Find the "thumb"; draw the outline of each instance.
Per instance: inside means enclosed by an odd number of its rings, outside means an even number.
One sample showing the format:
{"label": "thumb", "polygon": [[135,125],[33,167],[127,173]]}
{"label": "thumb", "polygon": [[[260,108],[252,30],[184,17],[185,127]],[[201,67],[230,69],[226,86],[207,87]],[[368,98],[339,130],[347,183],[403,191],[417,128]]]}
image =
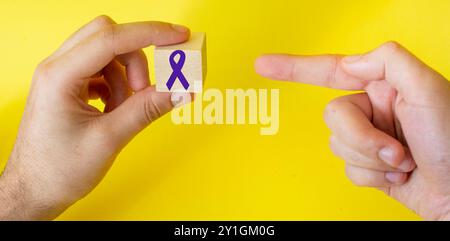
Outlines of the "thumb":
{"label": "thumb", "polygon": [[113,111],[106,115],[105,121],[110,133],[115,140],[119,142],[120,145],[123,145],[130,141],[134,136],[144,129],[150,124],[162,116],[170,111],[175,107],[191,102],[192,96],[188,93],[179,93],[157,92],[154,86],[151,86],[135,93]]}

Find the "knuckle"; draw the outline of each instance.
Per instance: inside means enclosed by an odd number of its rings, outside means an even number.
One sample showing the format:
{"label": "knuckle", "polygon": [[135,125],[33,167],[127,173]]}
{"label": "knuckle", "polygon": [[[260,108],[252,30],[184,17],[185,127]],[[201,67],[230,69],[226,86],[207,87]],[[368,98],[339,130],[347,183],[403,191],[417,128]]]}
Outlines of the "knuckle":
{"label": "knuckle", "polygon": [[116,29],[114,25],[104,25],[106,26],[102,26],[99,32],[101,35],[101,36],[106,43],[110,43],[113,41],[114,41],[116,34]]}
{"label": "knuckle", "polygon": [[323,117],[326,123],[327,121],[327,124],[329,120],[331,115],[337,111],[337,100],[333,100],[327,104],[324,110]]}
{"label": "knuckle", "polygon": [[338,97],[340,98],[337,98],[329,102],[326,108],[326,110],[333,112],[337,112],[335,111],[342,105],[343,101],[343,97]]}
{"label": "knuckle", "polygon": [[53,62],[43,60],[45,61],[43,61],[37,65],[36,70],[35,68],[34,79],[35,79],[39,81],[48,80],[54,78],[55,74],[55,66]]}
{"label": "knuckle", "polygon": [[93,21],[96,25],[101,26],[99,27],[110,25],[114,23],[114,21],[109,16],[105,15],[99,15],[101,16],[97,16]]}
{"label": "knuckle", "polygon": [[332,118],[335,114],[340,108],[342,104],[343,99],[341,98],[336,98],[328,103],[324,109],[323,118],[329,128],[330,128],[330,124],[332,120]]}
{"label": "knuckle", "polygon": [[117,25],[111,24],[110,25],[106,25],[101,28],[99,32],[100,36],[97,36],[103,39],[102,40],[108,49],[109,49],[114,52],[114,55],[118,55],[116,48],[116,44],[118,37],[120,29]]}
{"label": "knuckle", "polygon": [[102,27],[99,32],[100,32],[102,37],[106,40],[114,39],[115,33],[115,29],[113,25],[106,25]]}
{"label": "knuckle", "polygon": [[346,149],[345,144],[342,143],[337,137],[331,136],[330,138],[329,145],[331,150],[334,155],[348,164],[354,164],[355,162],[359,162],[359,160],[355,160],[354,157],[351,156]]}
{"label": "knuckle", "polygon": [[402,50],[403,48],[401,44],[395,41],[389,41],[385,43],[379,48],[383,51],[387,53],[396,53]]}
{"label": "knuckle", "polygon": [[35,69],[34,74],[35,77],[39,77],[42,76],[45,71],[44,72],[45,67],[45,63],[46,65],[45,61],[40,62],[38,65],[37,65]]}
{"label": "knuckle", "polygon": [[366,186],[365,180],[364,180],[360,177],[354,173],[355,171],[347,165],[346,166],[345,173],[347,177],[352,183],[353,184],[357,186],[362,187]]}

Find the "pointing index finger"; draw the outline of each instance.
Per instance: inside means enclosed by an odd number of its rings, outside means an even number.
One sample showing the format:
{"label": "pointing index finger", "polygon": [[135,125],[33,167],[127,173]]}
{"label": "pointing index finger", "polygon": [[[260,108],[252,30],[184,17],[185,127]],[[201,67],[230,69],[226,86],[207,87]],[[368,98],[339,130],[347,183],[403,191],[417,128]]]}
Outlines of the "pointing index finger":
{"label": "pointing index finger", "polygon": [[265,55],[258,58],[255,63],[255,68],[257,73],[267,78],[297,82],[337,89],[350,90],[363,90],[367,84],[367,82],[350,75],[345,72],[341,66],[340,63],[343,56],[337,55],[305,56],[301,56],[278,54],[273,54],[269,55]]}

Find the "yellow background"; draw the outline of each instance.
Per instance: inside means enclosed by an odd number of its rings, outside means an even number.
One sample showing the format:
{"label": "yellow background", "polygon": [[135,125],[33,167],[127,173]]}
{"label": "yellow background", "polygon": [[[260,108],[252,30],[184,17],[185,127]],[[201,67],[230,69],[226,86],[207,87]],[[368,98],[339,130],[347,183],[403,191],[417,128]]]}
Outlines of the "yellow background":
{"label": "yellow background", "polygon": [[[12,147],[34,69],[38,62],[52,52],[68,36],[80,26],[101,13],[109,15],[119,22],[150,20],[169,21],[188,25],[194,31],[207,31],[208,59],[208,75],[206,88],[280,88],[280,132],[274,136],[259,136],[259,126],[192,125],[175,126],[167,115],[144,131],[126,147],[102,183],[89,195],[62,214],[60,220],[100,219],[105,220],[157,220],[236,219],[240,220],[267,219],[273,220],[368,219],[419,219],[413,213],[376,190],[355,187],[345,178],[343,161],[334,157],[328,147],[329,132],[322,121],[322,111],[328,101],[346,92],[296,84],[274,82],[260,78],[253,71],[253,61],[259,54],[269,52],[285,52],[306,54],[329,53],[355,53],[369,50],[388,40],[397,40],[449,78],[450,30],[449,26],[450,0],[415,1],[411,0],[342,1],[260,0],[189,0],[95,1],[91,0],[65,1],[42,1],[2,0],[0,4],[0,77],[0,163],[3,167]],[[172,143],[179,140],[189,143],[189,149],[174,149]]]}

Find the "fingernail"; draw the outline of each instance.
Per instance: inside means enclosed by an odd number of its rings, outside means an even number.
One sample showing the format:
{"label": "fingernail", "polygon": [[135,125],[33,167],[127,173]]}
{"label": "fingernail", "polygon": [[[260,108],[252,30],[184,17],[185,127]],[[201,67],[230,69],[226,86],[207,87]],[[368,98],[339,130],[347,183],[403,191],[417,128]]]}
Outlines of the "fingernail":
{"label": "fingernail", "polygon": [[393,167],[395,167],[395,156],[394,156],[395,154],[393,149],[388,147],[383,147],[378,153],[379,158],[389,165]]}
{"label": "fingernail", "polygon": [[384,174],[387,181],[393,184],[400,184],[404,182],[405,180],[405,173],[388,172]]}
{"label": "fingernail", "polygon": [[353,63],[359,61],[361,59],[363,55],[350,55],[352,56],[347,56],[343,58],[343,61],[347,63]]}
{"label": "fingernail", "polygon": [[172,28],[177,31],[183,33],[188,32],[189,30],[188,28],[182,25],[172,24]]}
{"label": "fingernail", "polygon": [[403,160],[399,166],[397,168],[402,171],[411,171],[413,163],[413,162],[410,158],[406,158],[408,159]]}
{"label": "fingernail", "polygon": [[191,96],[189,93],[185,92],[172,92],[171,97],[171,101],[174,108],[178,107],[188,103],[191,102]]}

